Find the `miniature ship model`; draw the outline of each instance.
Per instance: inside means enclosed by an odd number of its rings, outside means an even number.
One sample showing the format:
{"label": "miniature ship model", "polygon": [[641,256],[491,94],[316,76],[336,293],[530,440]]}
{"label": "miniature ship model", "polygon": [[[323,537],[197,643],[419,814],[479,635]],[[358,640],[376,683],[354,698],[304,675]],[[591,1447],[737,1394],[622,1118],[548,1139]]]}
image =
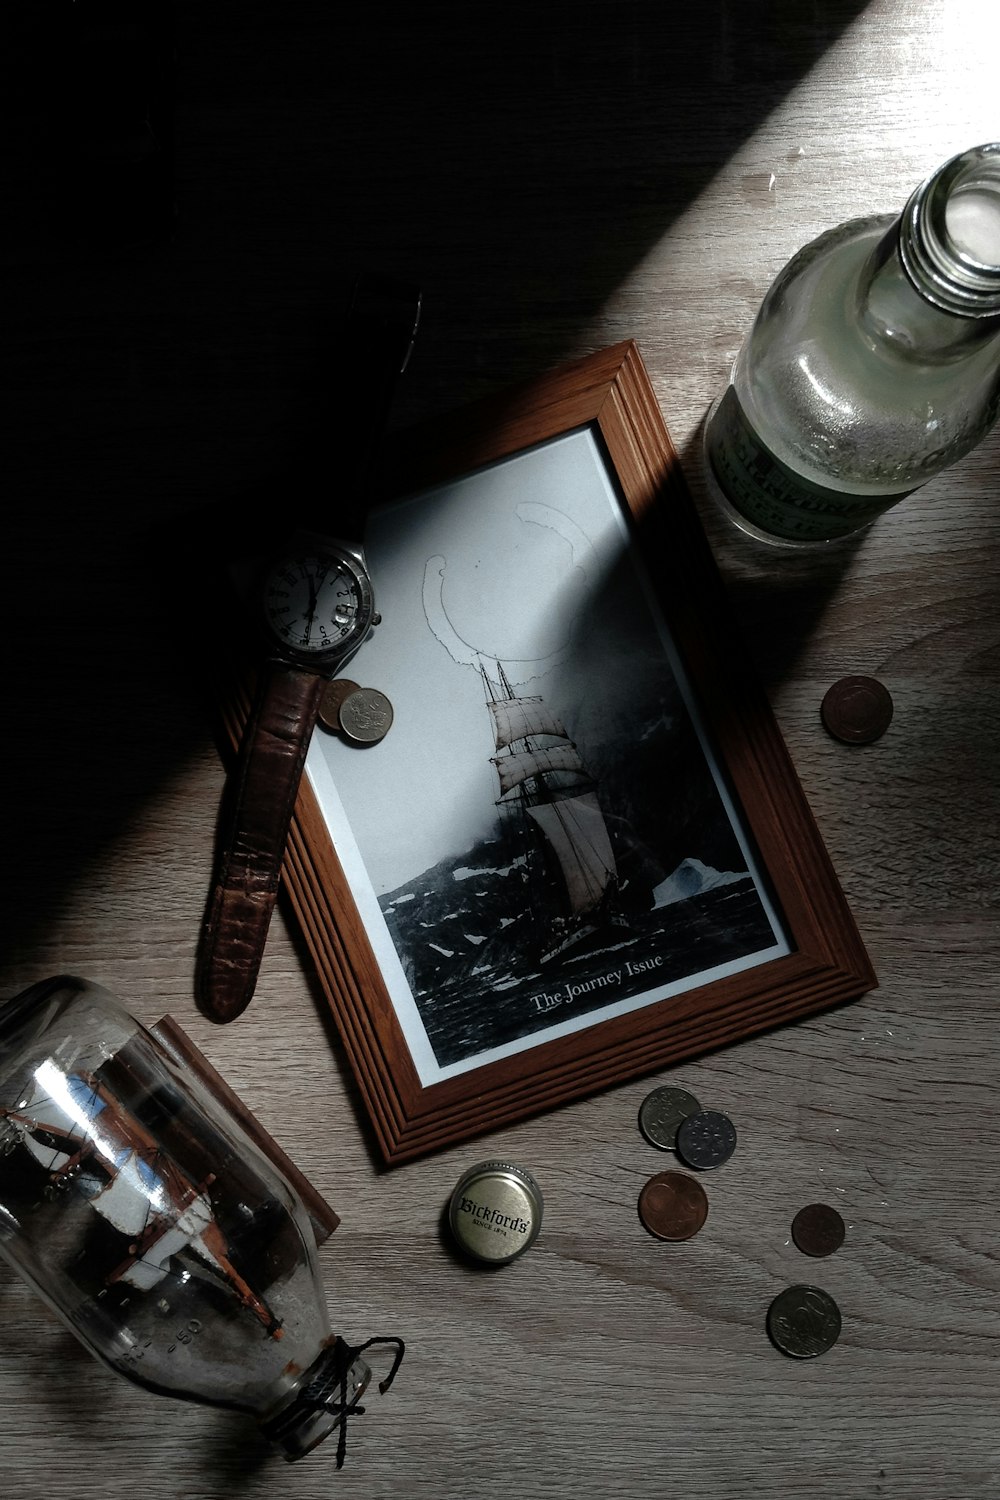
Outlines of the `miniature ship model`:
{"label": "miniature ship model", "polygon": [[120,1283],[148,1292],[170,1274],[170,1258],[188,1250],[228,1284],[242,1304],[253,1312],[274,1339],[283,1336],[280,1323],[234,1267],[224,1233],[215,1219],[208,1192],[214,1177],[195,1183],[94,1075],[84,1071],[64,1073],[51,1060],[41,1063],[34,1074],[34,1091],[13,1109],[0,1107],[0,1120],[5,1120],[29,1155],[48,1175],[48,1190],[71,1185],[103,1219],[123,1236],[124,1259],[104,1276],[108,1286]]}

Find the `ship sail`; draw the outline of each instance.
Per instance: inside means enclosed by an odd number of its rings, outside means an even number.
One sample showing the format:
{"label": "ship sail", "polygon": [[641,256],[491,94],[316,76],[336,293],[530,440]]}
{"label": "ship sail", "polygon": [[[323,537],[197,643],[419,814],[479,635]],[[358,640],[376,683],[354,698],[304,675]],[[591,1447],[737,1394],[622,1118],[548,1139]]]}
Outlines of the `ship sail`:
{"label": "ship sail", "polygon": [[500,751],[519,740],[543,735],[569,739],[566,729],[561,722],[548,708],[540,697],[518,697],[491,701],[487,705],[493,719],[496,748]]}
{"label": "ship sail", "polygon": [[589,791],[570,798],[526,807],[526,812],[543,831],[558,858],[566,886],[571,912],[581,914],[598,907],[615,872],[615,860],[604,818],[594,792]]}
{"label": "ship sail", "polygon": [[498,754],[491,757],[500,782],[501,807],[518,805],[544,836],[561,873],[570,914],[582,918],[600,908],[617,877],[616,862],[604,816],[592,780],[564,724],[539,696],[518,696],[498,662],[499,685],[492,684],[484,668],[483,676]]}
{"label": "ship sail", "polygon": [[135,1237],[144,1230],[152,1213],[163,1213],[168,1209],[169,1203],[161,1181],[134,1149],[112,1152],[101,1150],[113,1174],[92,1200],[94,1208],[110,1223],[123,1234]]}
{"label": "ship sail", "polygon": [[585,769],[575,748],[569,745],[558,746],[514,752],[505,758],[493,757],[498,772],[502,797],[527,780],[540,777],[546,773],[563,772],[579,772],[585,774]]}

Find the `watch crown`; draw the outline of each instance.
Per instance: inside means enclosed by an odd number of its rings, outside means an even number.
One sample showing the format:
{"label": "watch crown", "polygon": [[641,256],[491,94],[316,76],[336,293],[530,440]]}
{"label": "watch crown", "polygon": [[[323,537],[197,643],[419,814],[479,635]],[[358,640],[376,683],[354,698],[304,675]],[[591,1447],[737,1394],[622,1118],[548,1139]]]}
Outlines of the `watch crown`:
{"label": "watch crown", "polygon": [[380,624],[382,618],[380,614],[374,613],[371,619],[371,625],[374,627]]}

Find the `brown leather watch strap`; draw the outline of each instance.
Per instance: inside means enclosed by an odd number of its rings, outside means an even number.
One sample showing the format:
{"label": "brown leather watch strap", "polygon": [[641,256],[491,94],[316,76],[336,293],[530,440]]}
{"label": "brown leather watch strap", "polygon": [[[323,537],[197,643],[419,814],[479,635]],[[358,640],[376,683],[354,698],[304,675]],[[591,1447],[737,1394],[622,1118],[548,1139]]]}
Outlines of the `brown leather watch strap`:
{"label": "brown leather watch strap", "polygon": [[219,1022],[230,1022],[246,1008],[253,994],[280,879],[281,867],[305,758],[325,684],[323,677],[282,662],[269,662],[262,672],[241,744],[235,775],[231,783],[233,800],[223,832],[224,855],[212,889],[196,972],[196,994],[207,1016]]}

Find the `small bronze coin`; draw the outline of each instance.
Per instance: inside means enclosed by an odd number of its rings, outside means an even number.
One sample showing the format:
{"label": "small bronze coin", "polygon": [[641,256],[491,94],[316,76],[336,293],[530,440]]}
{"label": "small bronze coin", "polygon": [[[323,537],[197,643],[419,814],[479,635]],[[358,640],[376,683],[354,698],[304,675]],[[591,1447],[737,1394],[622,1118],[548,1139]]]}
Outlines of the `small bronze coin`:
{"label": "small bronze coin", "polygon": [[685,1173],[669,1170],[655,1175],[648,1180],[641,1191],[638,1202],[639,1216],[645,1228],[654,1236],[665,1241],[678,1242],[692,1238],[704,1225],[708,1212],[707,1194],[701,1184]]}
{"label": "small bronze coin", "polygon": [[804,1207],[796,1214],[791,1227],[792,1237],[797,1246],[803,1253],[813,1257],[824,1257],[839,1249],[845,1239],[845,1226],[843,1220],[836,1210],[826,1204],[814,1203]]}
{"label": "small bronze coin", "polygon": [[340,706],[339,717],[340,731],[345,738],[358,745],[369,745],[381,741],[387,733],[393,721],[393,709],[389,698],[377,689],[369,688],[360,688],[345,697]]}
{"label": "small bronze coin", "polygon": [[826,1352],[836,1343],[842,1328],[841,1314],[832,1297],[821,1289],[806,1285],[795,1285],[780,1293],[771,1304],[767,1316],[767,1331],[772,1341],[780,1351],[794,1358],[813,1358]]}
{"label": "small bronze coin", "polygon": [[826,729],[834,737],[848,744],[867,744],[880,738],[888,728],[893,715],[893,701],[888,691],[880,681],[868,676],[847,676],[832,684],[821,702],[821,718]]}
{"label": "small bronze coin", "polygon": [[703,1110],[690,1114],[678,1128],[676,1146],[677,1152],[688,1166],[702,1170],[718,1167],[731,1157],[736,1147],[737,1137],[735,1126],[725,1114],[712,1110]]}
{"label": "small bronze coin", "polygon": [[336,679],[327,684],[322,696],[318,716],[319,724],[332,733],[340,733],[340,709],[345,697],[359,690],[359,684],[348,679]]}
{"label": "small bronze coin", "polygon": [[639,1113],[639,1127],[644,1137],[649,1143],[662,1150],[671,1150],[675,1148],[677,1132],[683,1120],[700,1109],[699,1101],[687,1091],[675,1086],[661,1086],[649,1093],[643,1101]]}

